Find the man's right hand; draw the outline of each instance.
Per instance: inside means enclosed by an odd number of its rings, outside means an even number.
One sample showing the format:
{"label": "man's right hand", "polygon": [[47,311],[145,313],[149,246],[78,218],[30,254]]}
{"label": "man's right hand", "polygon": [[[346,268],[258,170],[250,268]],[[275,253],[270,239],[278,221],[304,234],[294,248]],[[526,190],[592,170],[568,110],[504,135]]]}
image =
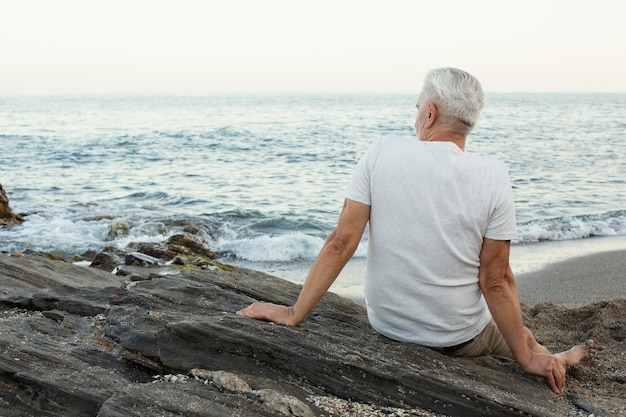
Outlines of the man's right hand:
{"label": "man's right hand", "polygon": [[272,303],[266,303],[256,302],[237,312],[237,315],[251,318],[279,323],[294,327],[298,325],[300,321],[297,320],[294,313],[293,308],[281,305],[277,305]]}

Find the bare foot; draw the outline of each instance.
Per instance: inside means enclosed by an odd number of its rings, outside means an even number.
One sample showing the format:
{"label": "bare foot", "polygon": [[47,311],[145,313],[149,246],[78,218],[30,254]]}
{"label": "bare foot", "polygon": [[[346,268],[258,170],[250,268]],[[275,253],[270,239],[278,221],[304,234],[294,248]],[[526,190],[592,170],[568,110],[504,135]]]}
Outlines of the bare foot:
{"label": "bare foot", "polygon": [[555,354],[555,356],[561,359],[564,366],[568,367],[574,365],[578,364],[581,360],[589,358],[590,359],[594,357],[597,351],[597,346],[593,340],[589,339],[588,341],[583,344],[575,345],[570,349],[566,351]]}

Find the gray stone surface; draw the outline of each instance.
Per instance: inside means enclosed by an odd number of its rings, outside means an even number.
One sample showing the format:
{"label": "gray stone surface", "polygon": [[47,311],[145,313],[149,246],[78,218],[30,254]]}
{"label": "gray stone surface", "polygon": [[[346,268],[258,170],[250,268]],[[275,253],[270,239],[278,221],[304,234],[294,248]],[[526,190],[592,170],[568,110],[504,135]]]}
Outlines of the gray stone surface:
{"label": "gray stone surface", "polygon": [[36,256],[17,258],[0,255],[0,408],[3,416],[247,416],[320,415],[320,411],[307,398],[312,395],[330,395],[363,403],[400,407],[420,407],[451,416],[566,416],[575,408],[569,398],[553,394],[541,379],[525,376],[514,362],[493,357],[473,359],[450,358],[420,346],[398,343],[380,336],[370,328],[363,307],[329,293],[304,323],[295,328],[239,317],[234,313],[254,300],[290,304],[296,299],[300,286],[254,271],[237,268],[227,271],[195,271],[162,276],[146,273],[145,280],[132,281],[97,269],[81,267]]}

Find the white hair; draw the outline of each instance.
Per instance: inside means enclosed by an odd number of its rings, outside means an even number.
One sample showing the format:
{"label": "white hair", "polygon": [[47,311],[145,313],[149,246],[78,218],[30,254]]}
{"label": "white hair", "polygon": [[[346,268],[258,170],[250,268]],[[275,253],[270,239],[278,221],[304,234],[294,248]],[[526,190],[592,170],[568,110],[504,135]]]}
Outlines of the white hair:
{"label": "white hair", "polygon": [[435,102],[443,116],[451,116],[459,120],[466,129],[470,131],[474,128],[484,104],[484,93],[480,84],[476,78],[464,71],[454,68],[441,68],[432,70],[426,75],[422,92],[424,101],[432,100]]}

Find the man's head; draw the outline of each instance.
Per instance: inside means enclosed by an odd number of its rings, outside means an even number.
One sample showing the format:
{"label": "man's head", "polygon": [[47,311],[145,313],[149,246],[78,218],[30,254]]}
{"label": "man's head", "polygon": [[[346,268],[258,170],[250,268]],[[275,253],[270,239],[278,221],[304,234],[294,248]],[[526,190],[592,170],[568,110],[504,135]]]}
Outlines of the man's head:
{"label": "man's head", "polygon": [[424,126],[428,127],[428,118],[434,105],[437,118],[437,123],[446,130],[456,132],[465,136],[470,133],[475,126],[484,103],[484,93],[478,80],[471,75],[461,70],[454,68],[438,68],[430,71],[425,78],[423,87],[418,100],[418,118],[416,122],[416,126],[419,136]]}

